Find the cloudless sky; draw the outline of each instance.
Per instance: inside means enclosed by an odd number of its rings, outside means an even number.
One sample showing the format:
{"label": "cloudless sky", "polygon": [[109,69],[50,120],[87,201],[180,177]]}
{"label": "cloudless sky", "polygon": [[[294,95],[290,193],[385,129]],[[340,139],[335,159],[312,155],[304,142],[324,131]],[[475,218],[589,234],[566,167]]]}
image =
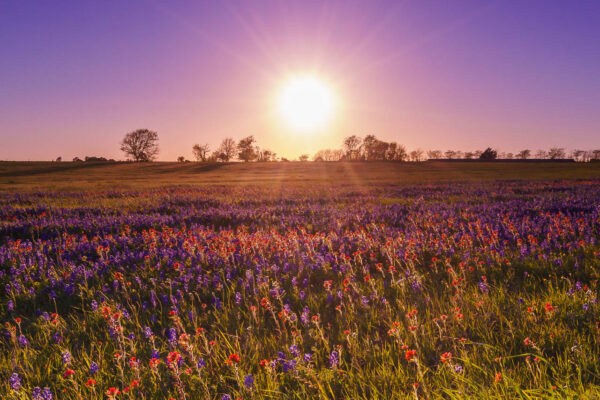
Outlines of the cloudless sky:
{"label": "cloudless sky", "polygon": [[[214,149],[224,137],[240,138],[252,134],[260,146],[290,158],[324,148],[339,148],[344,136],[370,134],[404,144],[407,148],[473,150],[491,146],[506,151],[555,147],[600,149],[600,1],[282,1],[170,1],[147,0],[65,1],[3,0],[0,4],[0,160],[43,160],[93,155],[123,159],[118,143],[126,132],[145,127],[160,133],[160,160],[173,160],[180,155],[190,158],[193,143],[208,143]],[[290,75],[313,73],[332,86],[339,101],[336,114],[327,129],[304,136],[290,131],[275,115],[274,97]]]}

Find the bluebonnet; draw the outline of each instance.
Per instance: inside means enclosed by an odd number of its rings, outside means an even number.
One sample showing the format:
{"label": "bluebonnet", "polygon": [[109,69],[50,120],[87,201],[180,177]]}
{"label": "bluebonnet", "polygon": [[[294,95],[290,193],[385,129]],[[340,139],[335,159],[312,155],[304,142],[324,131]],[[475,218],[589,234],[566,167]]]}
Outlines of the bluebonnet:
{"label": "bluebonnet", "polygon": [[9,383],[12,390],[16,391],[20,390],[21,386],[21,380],[18,374],[17,373],[13,373],[9,379]]}

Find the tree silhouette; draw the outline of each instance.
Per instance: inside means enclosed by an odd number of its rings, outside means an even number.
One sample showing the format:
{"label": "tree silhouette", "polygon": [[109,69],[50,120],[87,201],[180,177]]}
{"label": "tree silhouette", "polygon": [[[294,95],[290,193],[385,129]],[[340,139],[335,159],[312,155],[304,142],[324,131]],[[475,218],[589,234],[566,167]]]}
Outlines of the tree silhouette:
{"label": "tree silhouette", "polygon": [[217,152],[219,154],[219,158],[225,162],[229,162],[235,156],[236,146],[236,141],[231,138],[224,138]]}
{"label": "tree silhouette", "polygon": [[207,144],[203,145],[195,144],[193,147],[192,151],[195,158],[198,161],[206,162],[208,158],[209,149],[209,145]]}
{"label": "tree silhouette", "polygon": [[145,129],[139,129],[129,133],[127,133],[121,143],[120,149],[125,153],[127,157],[134,160],[134,161],[141,162],[151,161],[155,159],[159,151],[158,144],[158,135],[156,132]]}
{"label": "tree silhouette", "polygon": [[482,152],[479,158],[482,159],[489,160],[496,159],[497,157],[497,151],[492,149],[489,147]]}
{"label": "tree silhouette", "polygon": [[247,137],[240,140],[237,146],[238,152],[238,158],[246,162],[254,160],[257,156],[255,147],[254,146],[255,140],[252,135]]}

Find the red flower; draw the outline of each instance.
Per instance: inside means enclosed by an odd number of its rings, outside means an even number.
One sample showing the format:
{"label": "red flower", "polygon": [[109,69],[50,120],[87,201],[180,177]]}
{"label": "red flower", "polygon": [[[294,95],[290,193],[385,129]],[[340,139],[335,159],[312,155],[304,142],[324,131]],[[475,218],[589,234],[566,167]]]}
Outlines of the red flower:
{"label": "red flower", "polygon": [[441,355],[441,359],[440,359],[442,363],[445,363],[452,359],[452,353],[448,352],[446,352]]}
{"label": "red flower", "polygon": [[240,361],[240,356],[234,353],[229,356],[229,360],[234,363],[239,363]]}
{"label": "red flower", "polygon": [[405,358],[408,362],[409,361],[416,355],[416,350],[407,350],[405,353]]}
{"label": "red flower", "polygon": [[554,311],[554,307],[552,306],[550,302],[546,302],[545,307],[546,311],[549,312],[550,312]]}
{"label": "red flower", "polygon": [[86,386],[94,386],[96,383],[96,381],[92,378],[91,378],[86,382]]}
{"label": "red flower", "polygon": [[179,361],[179,360],[181,357],[181,356],[178,352],[174,351],[175,352],[170,352],[167,357],[167,361],[170,363],[173,363]]}
{"label": "red flower", "polygon": [[107,396],[111,397],[109,398],[114,398],[120,393],[121,393],[119,389],[114,387],[109,387],[109,388],[106,392]]}
{"label": "red flower", "polygon": [[68,378],[69,377],[75,373],[75,371],[71,369],[67,369],[63,375],[64,378]]}
{"label": "red flower", "polygon": [[259,364],[261,368],[266,368],[268,364],[268,361],[266,359],[262,359],[264,360],[261,360]]}

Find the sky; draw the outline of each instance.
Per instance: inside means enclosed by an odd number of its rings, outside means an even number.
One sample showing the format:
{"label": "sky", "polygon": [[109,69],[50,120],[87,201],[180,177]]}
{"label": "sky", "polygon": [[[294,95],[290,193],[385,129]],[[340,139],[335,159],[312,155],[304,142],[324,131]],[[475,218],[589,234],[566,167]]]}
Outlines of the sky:
{"label": "sky", "polygon": [[[408,148],[472,151],[490,146],[505,151],[558,147],[589,149],[600,148],[600,1],[400,1],[217,1],[145,0],[67,1],[3,0],[0,5],[0,160],[44,160],[90,156],[124,159],[118,143],[127,132],[143,127],[159,132],[160,160],[173,161],[180,155],[192,159],[192,145],[208,143],[213,150],[223,138],[254,135],[259,145],[289,159],[325,148],[340,148],[344,136],[373,134],[382,139],[403,144]],[[276,98],[292,75],[316,75],[335,94],[336,106],[328,125],[311,132],[295,132],[276,113]]]}

